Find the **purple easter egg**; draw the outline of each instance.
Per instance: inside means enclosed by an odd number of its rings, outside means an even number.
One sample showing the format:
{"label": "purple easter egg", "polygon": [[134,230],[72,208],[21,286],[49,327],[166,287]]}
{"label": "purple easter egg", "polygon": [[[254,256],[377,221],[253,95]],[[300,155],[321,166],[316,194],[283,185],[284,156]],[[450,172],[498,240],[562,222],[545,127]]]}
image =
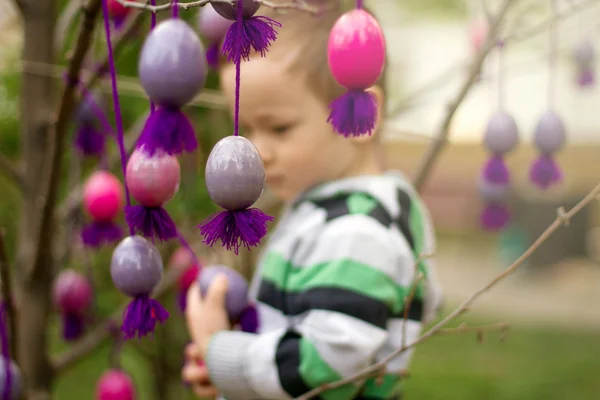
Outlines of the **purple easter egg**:
{"label": "purple easter egg", "polygon": [[490,118],[484,137],[484,144],[492,153],[499,154],[503,154],[509,152],[515,148],[519,141],[517,125],[513,117],[504,112],[499,111]]}
{"label": "purple easter egg", "polygon": [[159,252],[154,245],[144,238],[136,235],[137,236],[130,236],[122,240],[113,252],[110,269],[112,279],[114,284],[119,291],[131,297],[141,296],[150,294],[162,279],[163,273],[163,263]]}
{"label": "purple easter egg", "polygon": [[96,122],[98,119],[98,112],[104,112],[106,105],[106,97],[100,93],[95,92],[91,92],[82,98],[81,102],[77,108],[75,115],[76,119],[81,123],[88,123],[90,124]]}
{"label": "purple easter egg", "polygon": [[168,19],[155,27],[147,37],[142,48],[139,60],[138,69],[141,83],[148,96],[158,105],[171,108],[179,108],[189,102],[203,89],[206,80],[207,70],[204,46],[196,33],[186,22],[180,19]]}
{"label": "purple easter egg", "polygon": [[595,50],[591,42],[586,39],[579,43],[575,49],[573,55],[575,63],[581,68],[590,68],[593,64],[595,57]]}
{"label": "purple easter egg", "polygon": [[565,127],[560,117],[554,111],[547,111],[539,120],[534,133],[534,140],[535,144],[541,153],[550,154],[559,151],[565,143],[566,135]]}
{"label": "purple easter egg", "polygon": [[[237,18],[237,7],[239,2],[234,0],[234,5],[224,2],[211,2],[212,6],[218,14],[227,19],[235,21]],[[243,0],[242,4],[243,14],[243,18],[246,19],[251,17],[257,12],[260,7],[260,3],[253,0]]]}
{"label": "purple easter egg", "polygon": [[510,186],[505,184],[501,184],[490,182],[486,180],[481,178],[478,182],[478,190],[480,195],[484,201],[492,203],[498,203],[507,201],[510,193]]}
{"label": "purple easter egg", "polygon": [[54,283],[53,290],[53,301],[60,311],[67,313],[82,313],[88,309],[92,301],[92,289],[90,284],[84,275],[73,270],[68,269],[62,271],[57,277]]}
{"label": "purple easter egg", "polygon": [[[11,386],[9,399],[14,400],[18,400],[21,396],[23,388],[22,377],[20,370],[14,361],[10,360],[8,371],[10,374],[10,386]],[[4,357],[0,357],[0,395],[3,395],[5,388],[7,384],[6,365],[7,361]]]}
{"label": "purple easter egg", "polygon": [[232,20],[229,20],[220,15],[213,7],[205,7],[200,8],[197,21],[199,31],[209,42],[220,42],[225,36],[229,28],[233,24]]}
{"label": "purple easter egg", "polygon": [[178,190],[181,176],[180,165],[176,157],[165,153],[156,153],[151,157],[142,149],[136,149],[131,155],[128,162],[126,170],[126,182],[132,196],[142,205],[148,207],[159,207],[168,201],[175,195]]}
{"label": "purple easter egg", "polygon": [[215,265],[204,268],[200,273],[197,279],[200,290],[203,297],[205,296],[214,278],[222,273],[228,278],[228,290],[226,296],[226,307],[231,320],[237,320],[248,305],[248,285],[246,281],[238,272],[231,268],[223,265]]}
{"label": "purple easter egg", "polygon": [[211,198],[224,209],[232,211],[246,209],[256,202],[263,192],[265,177],[264,165],[256,147],[246,138],[239,136],[229,136],[220,140],[213,148],[208,159],[205,171],[205,177],[207,189]]}

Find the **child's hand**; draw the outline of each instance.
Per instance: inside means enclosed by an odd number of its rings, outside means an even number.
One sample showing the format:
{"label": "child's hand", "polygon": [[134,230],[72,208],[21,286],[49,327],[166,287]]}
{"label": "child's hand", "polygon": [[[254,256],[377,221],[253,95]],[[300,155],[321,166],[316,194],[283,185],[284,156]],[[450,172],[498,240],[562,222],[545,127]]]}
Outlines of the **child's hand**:
{"label": "child's hand", "polygon": [[210,381],[210,377],[206,366],[199,356],[200,354],[198,346],[193,343],[186,346],[185,352],[186,362],[182,370],[182,377],[183,381],[189,384],[196,395],[201,398],[212,399],[216,398],[218,394],[216,389]]}
{"label": "child's hand", "polygon": [[218,276],[214,280],[208,290],[204,299],[201,298],[199,286],[195,283],[189,288],[187,296],[186,317],[189,332],[193,341],[198,347],[201,360],[205,358],[208,347],[213,334],[223,330],[228,330],[231,328],[227,311],[225,305],[225,299],[228,287],[228,282],[226,276]]}

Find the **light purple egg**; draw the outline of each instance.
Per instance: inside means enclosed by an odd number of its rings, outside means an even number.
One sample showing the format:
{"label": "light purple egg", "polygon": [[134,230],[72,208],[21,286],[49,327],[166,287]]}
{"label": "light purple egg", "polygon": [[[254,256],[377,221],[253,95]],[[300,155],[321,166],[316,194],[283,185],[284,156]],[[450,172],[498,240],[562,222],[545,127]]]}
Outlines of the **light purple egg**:
{"label": "light purple egg", "polygon": [[113,282],[117,289],[123,293],[131,297],[146,295],[150,294],[162,279],[163,273],[163,264],[160,254],[154,245],[144,238],[136,235],[123,239],[115,249],[112,257],[110,271]]}
{"label": "light purple egg", "polygon": [[[223,2],[211,2],[212,6],[218,14],[227,19],[236,21],[237,17],[237,6],[239,3],[235,0],[235,6],[232,6],[231,4]],[[252,0],[243,0],[242,4],[243,12],[243,18],[247,19],[253,16],[257,12],[260,7],[260,3]]]}
{"label": "light purple egg", "polygon": [[93,298],[93,293],[91,285],[84,275],[71,269],[67,269],[62,271],[57,277],[54,283],[53,290],[53,298],[54,304],[58,307],[60,311],[67,313],[82,313],[88,309],[92,302]]}
{"label": "light purple egg", "polygon": [[595,50],[591,42],[586,39],[579,43],[575,49],[573,56],[576,63],[580,68],[590,68],[594,62],[595,56]]}
{"label": "light purple egg", "polygon": [[515,148],[519,140],[519,134],[517,125],[513,117],[504,112],[500,111],[493,115],[488,123],[484,138],[484,144],[493,154],[504,154],[509,152]]}
{"label": "light purple egg", "polygon": [[487,181],[481,177],[478,182],[478,190],[481,197],[484,201],[492,203],[500,203],[505,202],[508,200],[510,193],[510,186],[505,184],[499,184]]}
{"label": "light purple egg", "polygon": [[173,108],[180,108],[194,98],[204,88],[207,72],[204,46],[198,36],[188,24],[180,19],[169,19],[157,25],[147,37],[142,48],[138,65],[138,71],[141,83],[148,96],[156,103],[161,106]]}
{"label": "light purple egg", "polygon": [[[23,390],[22,375],[19,368],[14,362],[15,361],[10,360],[9,372],[11,377],[10,382],[11,387],[10,396],[10,400],[17,400],[21,398],[22,390]],[[7,381],[6,377],[6,365],[7,361],[4,357],[0,357],[0,397],[4,392]]]}
{"label": "light purple egg", "polygon": [[225,36],[230,26],[232,25],[233,21],[227,19],[222,16],[211,6],[206,6],[201,8],[198,14],[198,28],[201,34],[210,42],[220,42]]}
{"label": "light purple egg", "polygon": [[256,147],[246,138],[239,136],[229,136],[220,140],[213,148],[208,159],[205,171],[206,186],[210,196],[216,203],[225,209],[232,211],[246,209],[256,202],[263,192],[265,177],[264,165]]}
{"label": "light purple egg", "polygon": [[547,111],[539,120],[534,133],[534,140],[535,144],[541,153],[548,154],[559,151],[565,143],[566,135],[565,127],[560,117],[554,111]]}
{"label": "light purple egg", "polygon": [[218,275],[223,274],[228,278],[228,290],[226,296],[226,307],[231,320],[236,320],[248,306],[248,286],[247,282],[238,272],[231,268],[223,265],[215,265],[204,268],[200,273],[197,279],[202,297],[205,297],[212,282]]}

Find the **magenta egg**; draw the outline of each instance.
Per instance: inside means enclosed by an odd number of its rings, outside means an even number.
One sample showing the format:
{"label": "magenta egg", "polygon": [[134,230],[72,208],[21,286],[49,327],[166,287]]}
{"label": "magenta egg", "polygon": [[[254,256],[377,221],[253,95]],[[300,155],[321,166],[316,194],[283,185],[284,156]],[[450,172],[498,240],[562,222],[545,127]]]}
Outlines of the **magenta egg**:
{"label": "magenta egg", "polygon": [[222,265],[213,265],[205,268],[201,271],[197,279],[202,296],[205,296],[212,282],[217,276],[222,274],[226,276],[228,281],[228,290],[226,296],[226,307],[229,315],[232,320],[236,320],[248,306],[248,285],[244,277],[232,268]]}
{"label": "magenta egg", "polygon": [[205,6],[200,9],[197,22],[200,33],[210,42],[220,42],[225,36],[230,26],[232,25],[233,21],[225,18],[216,11],[213,6]]}
{"label": "magenta egg", "polygon": [[97,384],[96,391],[96,400],[135,400],[136,394],[134,384],[132,380],[126,372],[114,369],[113,370],[109,370],[102,375]]}
{"label": "magenta egg", "polygon": [[4,357],[0,357],[0,394],[3,395],[7,382],[7,375],[6,373],[7,367],[6,363],[9,362],[8,370],[10,378],[10,396],[1,398],[4,399],[16,400],[20,399],[22,394],[23,388],[23,382],[22,375],[20,370],[14,361],[5,359]]}
{"label": "magenta egg", "polygon": [[142,149],[136,149],[131,155],[128,162],[126,170],[126,181],[131,195],[142,205],[148,207],[158,207],[172,199],[178,190],[181,178],[180,165],[176,157],[162,152],[150,156]]}
{"label": "magenta egg", "polygon": [[357,9],[346,13],[339,18],[331,30],[328,43],[328,61],[329,67],[335,79],[343,86],[350,89],[364,89],[373,85],[382,73],[386,54],[384,34],[377,20],[366,11]]}
{"label": "magenta egg", "polygon": [[87,310],[91,304],[93,295],[91,285],[84,275],[73,270],[68,269],[62,271],[57,277],[54,283],[53,292],[53,301],[61,312],[81,314]]}
{"label": "magenta egg", "polygon": [[96,221],[110,221],[117,217],[123,208],[124,202],[124,188],[120,181],[112,174],[106,171],[99,170],[93,173],[87,180],[83,188],[83,206],[87,213]]}
{"label": "magenta egg", "polygon": [[[234,1],[235,6],[225,2],[211,2],[212,6],[217,13],[223,17],[230,20],[237,20],[238,1]],[[242,8],[243,18],[247,19],[253,16],[257,12],[260,7],[260,3],[253,0],[244,0],[242,3]]]}

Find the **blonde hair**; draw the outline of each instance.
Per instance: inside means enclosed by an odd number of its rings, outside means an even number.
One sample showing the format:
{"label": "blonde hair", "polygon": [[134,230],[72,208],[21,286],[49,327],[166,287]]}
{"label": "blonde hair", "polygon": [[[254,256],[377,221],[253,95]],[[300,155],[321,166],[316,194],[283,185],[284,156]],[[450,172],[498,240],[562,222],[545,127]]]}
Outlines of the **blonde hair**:
{"label": "blonde hair", "polygon": [[[313,1],[308,2],[325,8],[328,10],[316,15],[296,9],[275,10],[269,7],[262,6],[257,14],[271,18],[282,24],[282,28],[275,28],[278,32],[278,37],[269,50],[267,57],[276,57],[284,59],[288,66],[287,70],[291,73],[302,74],[309,88],[327,105],[345,92],[345,88],[338,84],[328,68],[327,49],[330,31],[337,20],[352,7],[343,4],[355,2],[328,0]],[[376,83],[385,94],[385,83],[386,67]],[[275,4],[282,2],[289,3],[289,0],[274,0]]]}

